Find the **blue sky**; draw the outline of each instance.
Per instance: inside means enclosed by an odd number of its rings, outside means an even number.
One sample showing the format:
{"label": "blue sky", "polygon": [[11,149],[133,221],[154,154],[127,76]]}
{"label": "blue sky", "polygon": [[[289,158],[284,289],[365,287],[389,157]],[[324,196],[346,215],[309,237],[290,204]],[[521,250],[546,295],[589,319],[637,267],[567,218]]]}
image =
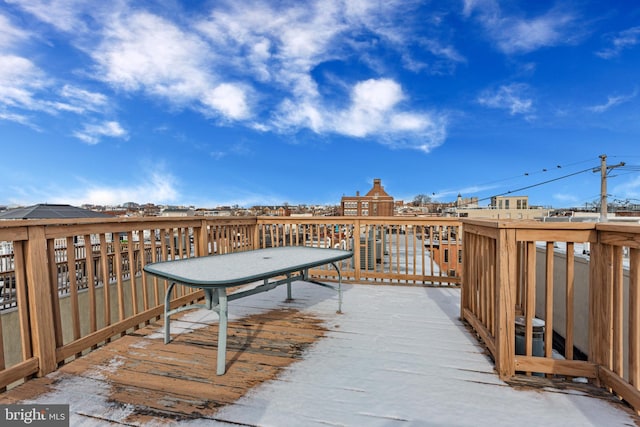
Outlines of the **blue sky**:
{"label": "blue sky", "polygon": [[607,183],[610,200],[640,201],[640,57],[640,4],[634,1],[366,1],[162,1],[0,0],[0,135],[3,165],[0,169],[0,204],[67,203],[121,204],[127,202],[201,206],[275,204],[338,204],[342,196],[370,190],[374,178],[380,178],[387,192],[397,199],[411,200],[420,193],[441,201],[453,201],[458,193],[482,200],[498,194],[529,195],[530,204],[559,207],[582,206],[597,199],[600,191],[599,156],[606,153],[608,165],[627,163],[611,172]]}

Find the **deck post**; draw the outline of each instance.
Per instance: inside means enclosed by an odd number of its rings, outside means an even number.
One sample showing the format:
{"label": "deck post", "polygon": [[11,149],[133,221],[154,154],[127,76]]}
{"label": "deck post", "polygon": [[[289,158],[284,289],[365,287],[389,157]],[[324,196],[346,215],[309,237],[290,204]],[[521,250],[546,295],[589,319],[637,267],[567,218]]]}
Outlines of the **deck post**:
{"label": "deck post", "polygon": [[26,244],[26,264],[27,288],[29,307],[32,343],[34,356],[39,358],[39,367],[38,376],[43,376],[55,370],[57,366],[56,355],[56,346],[53,310],[52,303],[52,285],[48,269],[49,265],[47,253],[47,243],[44,226],[33,226],[28,229],[29,238]]}
{"label": "deck post", "polygon": [[194,239],[194,247],[196,252],[195,256],[206,256],[210,255],[208,251],[207,239],[208,235],[207,228],[208,226],[207,219],[202,219],[199,227],[193,227]]}
{"label": "deck post", "polygon": [[636,248],[630,248],[629,305],[629,382],[638,389],[640,386],[640,270],[640,249]]}
{"label": "deck post", "polygon": [[465,320],[465,311],[468,307],[468,293],[470,293],[467,288],[470,287],[470,283],[465,282],[471,277],[470,270],[470,263],[473,258],[470,251],[471,243],[475,237],[472,233],[467,233],[463,230],[462,236],[465,243],[462,248],[463,252],[462,275],[460,287],[460,319]]}
{"label": "deck post", "polygon": [[591,254],[589,292],[589,361],[607,368],[612,369],[612,353],[611,349],[613,336],[612,302],[612,286],[613,282],[612,255],[611,247],[602,243],[591,243]]}
{"label": "deck post", "polygon": [[357,282],[361,280],[361,268],[360,253],[361,255],[360,246],[360,231],[361,225],[359,219],[354,220],[353,239],[353,255],[352,259],[354,268],[354,280]]}
{"label": "deck post", "polygon": [[498,233],[498,240],[496,246],[496,261],[497,265],[496,272],[496,283],[495,304],[496,312],[495,316],[496,346],[496,353],[495,360],[497,372],[502,380],[509,379],[515,375],[515,301],[517,278],[517,263],[516,234],[515,229],[509,229],[501,228]]}

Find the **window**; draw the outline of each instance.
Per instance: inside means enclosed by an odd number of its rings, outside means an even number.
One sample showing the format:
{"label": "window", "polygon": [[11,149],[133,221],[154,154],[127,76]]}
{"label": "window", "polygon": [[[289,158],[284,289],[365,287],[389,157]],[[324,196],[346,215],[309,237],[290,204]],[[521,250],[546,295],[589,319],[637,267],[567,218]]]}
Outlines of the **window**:
{"label": "window", "polygon": [[461,264],[462,262],[462,250],[458,250],[458,263]]}
{"label": "window", "polygon": [[510,200],[506,199],[508,200],[505,200],[505,209],[510,209]]}
{"label": "window", "polygon": [[444,249],[444,263],[449,262],[449,251],[448,249]]}

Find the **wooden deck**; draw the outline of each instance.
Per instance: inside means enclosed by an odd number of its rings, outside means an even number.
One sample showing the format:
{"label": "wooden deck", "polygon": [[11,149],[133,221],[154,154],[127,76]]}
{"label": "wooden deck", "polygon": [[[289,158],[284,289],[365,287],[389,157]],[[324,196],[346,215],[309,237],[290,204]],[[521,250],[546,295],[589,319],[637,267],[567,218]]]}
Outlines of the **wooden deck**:
{"label": "wooden deck", "polygon": [[[155,322],[62,367],[54,375],[32,380],[0,397],[0,403],[28,401],[53,392],[57,385],[70,383],[83,386],[77,391],[79,399],[85,392],[99,392],[102,399],[109,403],[109,412],[119,412],[118,408],[126,409],[129,414],[117,422],[135,424],[161,420],[178,421],[213,417],[219,408],[236,401],[257,384],[276,378],[281,370],[302,357],[305,349],[326,334],[320,320],[294,309],[280,308],[230,322],[228,327],[227,374],[218,377],[215,373],[217,324],[204,324],[191,320],[172,323],[190,332],[177,334],[170,345],[165,345],[158,332],[163,322]],[[89,417],[97,419],[109,419],[103,414],[84,413]],[[186,319],[194,319],[187,314]]]}
{"label": "wooden deck", "polygon": [[491,425],[606,425],[637,425],[637,419],[627,406],[605,393],[588,394],[577,386],[555,389],[537,386],[512,387],[499,381],[482,347],[456,317],[458,289],[405,288],[396,286],[348,286],[345,295],[345,314],[336,314],[337,302],[332,291],[306,284],[294,287],[294,303],[284,303],[284,289],[231,302],[226,375],[215,376],[217,322],[214,314],[202,310],[185,313],[179,321],[172,321],[172,343],[163,344],[161,321],[155,322],[66,365],[47,377],[35,379],[0,395],[0,403],[70,403],[72,425],[385,425],[482,425],[491,421]]}

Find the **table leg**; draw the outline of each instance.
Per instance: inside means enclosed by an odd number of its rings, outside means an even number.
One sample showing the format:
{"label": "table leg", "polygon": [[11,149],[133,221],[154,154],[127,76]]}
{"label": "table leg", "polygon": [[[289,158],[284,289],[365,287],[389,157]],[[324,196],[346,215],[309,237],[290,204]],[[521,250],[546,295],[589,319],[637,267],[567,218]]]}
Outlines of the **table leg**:
{"label": "table leg", "polygon": [[338,288],[339,306],[338,313],[342,313],[342,284],[341,273],[339,268],[335,262],[331,262],[332,266],[336,269],[338,276]]}
{"label": "table leg", "polygon": [[214,305],[214,299],[215,291],[212,289],[206,288],[204,289],[205,299],[205,305],[208,310],[213,310],[213,309],[217,304],[217,300]]}
{"label": "table leg", "polygon": [[293,300],[292,297],[292,290],[291,277],[291,273],[287,273],[286,275],[287,279],[287,301],[289,302]]}
{"label": "table leg", "polygon": [[165,296],[164,315],[164,343],[167,344],[170,342],[170,317],[169,313],[170,309],[170,302],[172,291],[176,283],[172,282],[167,289]]}
{"label": "table leg", "polygon": [[216,291],[218,302],[219,326],[217,360],[217,375],[224,375],[226,368],[226,355],[227,333],[227,322],[228,320],[226,288],[217,288]]}

